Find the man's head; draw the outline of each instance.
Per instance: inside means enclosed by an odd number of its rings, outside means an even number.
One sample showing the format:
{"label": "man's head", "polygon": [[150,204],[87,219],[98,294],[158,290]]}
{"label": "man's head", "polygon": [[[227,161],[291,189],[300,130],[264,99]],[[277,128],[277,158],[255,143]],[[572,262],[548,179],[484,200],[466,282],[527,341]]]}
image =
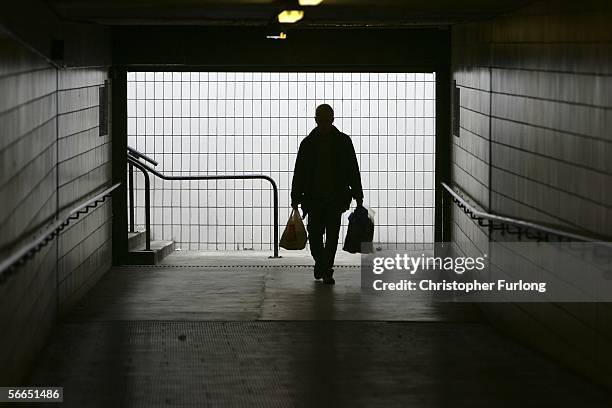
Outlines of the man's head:
{"label": "man's head", "polygon": [[331,106],[327,104],[320,104],[316,109],[315,120],[318,126],[319,130],[323,133],[327,133],[331,130],[334,119],[334,112]]}

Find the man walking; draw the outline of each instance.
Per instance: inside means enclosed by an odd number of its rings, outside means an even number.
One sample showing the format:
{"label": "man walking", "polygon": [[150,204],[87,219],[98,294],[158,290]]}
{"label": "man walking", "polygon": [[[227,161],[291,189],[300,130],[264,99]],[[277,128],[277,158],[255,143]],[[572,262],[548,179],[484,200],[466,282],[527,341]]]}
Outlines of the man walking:
{"label": "man walking", "polygon": [[[315,120],[318,125],[300,144],[292,182],[291,205],[295,210],[301,204],[304,215],[308,214],[307,230],[311,253],[315,261],[314,274],[315,279],[322,279],[325,284],[334,284],[333,267],[339,236],[342,213],[348,209],[353,198],[357,201],[357,206],[362,206],[363,194],[358,163],[353,145],[350,137],[340,131],[333,125],[334,113],[331,105],[323,104],[316,108]],[[322,241],[325,233],[325,242]]]}

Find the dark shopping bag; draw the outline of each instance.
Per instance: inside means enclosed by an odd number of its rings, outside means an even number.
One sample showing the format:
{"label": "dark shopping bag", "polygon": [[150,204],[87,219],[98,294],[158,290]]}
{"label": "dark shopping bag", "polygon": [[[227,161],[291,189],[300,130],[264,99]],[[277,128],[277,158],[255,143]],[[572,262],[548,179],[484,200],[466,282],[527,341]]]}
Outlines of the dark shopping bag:
{"label": "dark shopping bag", "polygon": [[356,208],[349,216],[349,223],[346,236],[344,241],[343,250],[350,253],[373,253],[374,221],[374,211],[366,207],[362,206]]}
{"label": "dark shopping bag", "polygon": [[280,243],[280,247],[290,250],[300,250],[305,248],[307,239],[306,229],[305,228],[301,217],[298,210],[292,209],[292,212],[281,237]]}

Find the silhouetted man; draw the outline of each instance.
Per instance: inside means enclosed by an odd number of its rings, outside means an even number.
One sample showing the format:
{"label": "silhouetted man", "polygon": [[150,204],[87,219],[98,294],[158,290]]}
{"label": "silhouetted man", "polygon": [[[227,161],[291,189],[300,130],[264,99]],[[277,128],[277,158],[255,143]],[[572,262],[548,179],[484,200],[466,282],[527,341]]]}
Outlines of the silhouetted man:
{"label": "silhouetted man", "polygon": [[[358,163],[351,138],[333,126],[334,114],[331,105],[323,104],[317,107],[315,120],[318,125],[300,144],[292,182],[291,205],[296,210],[300,203],[305,214],[309,214],[307,227],[311,253],[315,261],[314,274],[315,279],[323,279],[324,283],[334,284],[333,273],[333,265],[338,242],[342,213],[349,208],[352,198],[356,199],[358,207],[363,205],[363,194]],[[324,233],[326,237],[324,244],[323,239]]]}

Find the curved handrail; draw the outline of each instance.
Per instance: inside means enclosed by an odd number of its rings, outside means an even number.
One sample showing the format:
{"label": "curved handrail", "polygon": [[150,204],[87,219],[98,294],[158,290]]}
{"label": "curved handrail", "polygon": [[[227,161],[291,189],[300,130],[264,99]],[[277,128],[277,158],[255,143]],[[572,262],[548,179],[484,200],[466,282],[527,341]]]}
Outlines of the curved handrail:
{"label": "curved handrail", "polygon": [[[133,185],[134,181],[133,176],[133,165],[130,163],[128,163],[128,169],[129,177],[128,175],[129,197],[130,223],[129,232],[135,232],[134,202],[135,202]],[[159,164],[158,162],[149,156],[127,145],[128,157],[132,156],[132,157],[136,159],[140,159],[141,158],[155,166]]]}
{"label": "curved handrail", "polygon": [[468,214],[474,219],[487,220],[504,224],[512,225],[522,229],[539,231],[546,234],[550,234],[570,240],[597,243],[601,243],[602,239],[587,236],[539,224],[529,221],[493,214],[478,210],[457,193],[452,187],[442,182],[441,185],[451,196],[456,203]]}
{"label": "curved handrail", "polygon": [[[133,158],[128,156],[127,159],[130,164],[135,167],[139,169],[142,173],[144,178],[145,188],[145,224],[145,250],[150,251],[151,238],[150,217],[150,179],[148,171],[145,167],[145,164]],[[131,201],[133,204],[133,190],[131,187]],[[133,212],[131,216],[131,220],[132,226],[134,221],[134,217]],[[129,181],[132,183],[132,180]],[[133,209],[133,205],[131,208]]]}
{"label": "curved handrail", "polygon": [[141,158],[154,165],[156,167],[159,163],[155,160],[149,156],[129,146],[127,146],[128,153],[133,156],[137,158]]}
{"label": "curved handrail", "polygon": [[116,183],[78,206],[72,209],[66,216],[50,225],[35,239],[22,247],[0,263],[0,282],[2,282],[7,274],[11,272],[14,268],[23,264],[31,258],[61,232],[64,228],[70,224],[70,221],[78,219],[80,215],[89,212],[90,209],[94,208],[100,203],[105,201],[122,183]]}
{"label": "curved handrail", "polygon": [[133,158],[128,156],[128,162],[136,166],[137,163],[149,172],[158,177],[164,180],[177,180],[181,181],[192,180],[229,180],[260,179],[268,181],[272,186],[273,190],[274,234],[274,258],[278,258],[279,249],[278,224],[278,188],[274,179],[269,176],[262,174],[225,175],[202,175],[180,176],[168,176]]}

